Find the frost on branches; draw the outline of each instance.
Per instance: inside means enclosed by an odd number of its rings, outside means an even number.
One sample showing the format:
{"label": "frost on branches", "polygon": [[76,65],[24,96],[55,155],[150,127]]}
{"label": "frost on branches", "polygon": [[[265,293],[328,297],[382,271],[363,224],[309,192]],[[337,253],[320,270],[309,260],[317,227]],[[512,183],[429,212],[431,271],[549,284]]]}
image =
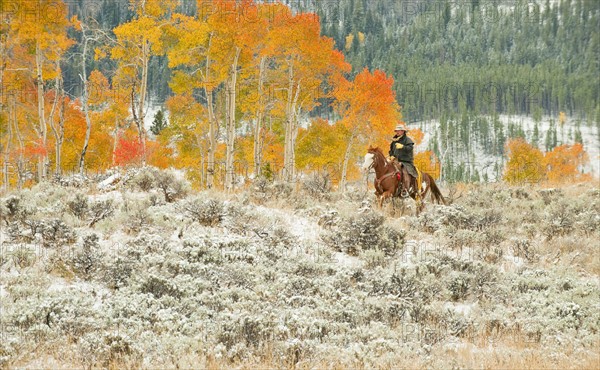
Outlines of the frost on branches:
{"label": "frost on branches", "polygon": [[43,183],[32,188],[3,195],[0,199],[0,329],[0,364],[4,367],[36,367],[46,363],[78,367],[161,367],[250,364],[288,367],[333,365],[370,367],[385,366],[411,358],[416,367],[447,366],[449,359],[458,366],[468,366],[458,354],[465,350],[484,360],[533,357],[554,364],[585,367],[597,352],[600,315],[596,240],[600,235],[600,204],[597,191],[502,189],[478,188],[450,206],[431,206],[419,217],[392,217],[373,208],[371,195],[349,196],[334,193],[314,179],[294,190],[278,184],[257,182],[245,192],[227,196],[214,192],[189,193],[187,185],[170,173],[148,169],[125,174],[108,187],[97,187],[108,175],[78,186]]}

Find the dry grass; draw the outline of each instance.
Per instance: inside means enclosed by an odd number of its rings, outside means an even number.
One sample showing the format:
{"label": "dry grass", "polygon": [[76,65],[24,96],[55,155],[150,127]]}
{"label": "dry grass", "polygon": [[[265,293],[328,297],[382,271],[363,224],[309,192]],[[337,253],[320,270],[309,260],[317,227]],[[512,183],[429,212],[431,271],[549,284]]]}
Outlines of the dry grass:
{"label": "dry grass", "polygon": [[[405,323],[427,327],[449,323],[460,315],[446,316],[446,305],[476,306],[476,312],[463,317],[470,325],[464,334],[444,334],[432,342],[427,340],[401,341],[400,321],[386,321],[377,316],[356,316],[356,326],[318,339],[297,335],[313,345],[307,353],[288,351],[282,344],[294,336],[277,340],[262,338],[256,347],[248,346],[248,353],[232,355],[214,350],[221,342],[214,335],[206,341],[188,334],[166,333],[169,328],[158,330],[144,318],[133,317],[143,323],[146,336],[133,337],[130,343],[141,346],[130,354],[101,352],[101,360],[89,359],[79,347],[82,338],[64,336],[52,322],[40,325],[49,332],[47,341],[24,336],[18,355],[10,359],[9,367],[62,369],[83,368],[134,369],[141,368],[262,369],[343,369],[366,368],[391,369],[600,369],[600,341],[595,313],[600,306],[592,301],[598,291],[597,277],[600,273],[599,231],[575,225],[555,235],[548,232],[548,222],[561,210],[576,218],[583,211],[598,215],[598,197],[593,194],[593,184],[579,184],[552,191],[546,186],[514,188],[498,185],[456,185],[458,196],[450,207],[429,207],[421,218],[387,209],[386,226],[407,232],[405,239],[428,245],[438,245],[453,253],[468,252],[472,264],[454,264],[456,260],[433,258],[418,268],[436,270],[423,276],[413,273],[414,266],[404,266],[399,256],[387,257],[384,264],[367,252],[351,258],[362,261],[348,273],[367,276],[360,289],[354,277],[345,280],[342,266],[314,266],[304,260],[308,272],[301,282],[313,283],[314,291],[292,291],[291,296],[306,294],[306,302],[321,300],[323,313],[343,299],[358,301],[356,311],[367,310],[368,300],[374,297],[380,302],[403,302],[398,291],[374,292],[366,288],[382,275],[395,273],[395,266],[407,267],[410,280],[421,292],[403,298],[408,305],[423,304],[429,312],[421,322],[412,317]],[[239,226],[239,237],[250,246],[257,244],[285,256],[291,246],[265,245],[270,239],[258,239],[252,228],[277,236],[290,233],[282,221],[287,213],[317,227],[318,219],[332,209],[340,219],[347,219],[360,214],[370,199],[330,194],[322,198],[308,196],[299,189],[290,193],[283,187],[259,198],[250,191],[227,195],[219,192],[202,192],[201,198],[225,201],[240,211],[238,223],[228,225],[230,231]],[[49,285],[59,279],[66,284],[73,284],[82,278],[68,266],[68,259],[56,264],[37,263],[29,270],[19,270],[30,282],[25,284],[12,277],[0,282],[6,288],[13,284],[19,289],[30,289],[11,294],[16,307],[27,307],[27,298],[43,297]],[[272,262],[255,263],[250,266],[225,261],[209,266],[220,279],[230,278],[238,267],[242,273],[260,271],[260,285],[271,275],[274,287],[282,279],[300,277],[299,261],[278,256],[274,272]],[[576,303],[580,309],[575,316],[553,317],[556,328],[545,332],[543,337],[531,340],[520,325],[528,319],[526,310],[535,303],[541,313],[548,304],[560,312],[563,303]],[[194,238],[208,230],[216,234],[222,229],[195,225],[188,230],[174,214],[147,226],[154,236],[182,234]],[[470,279],[485,278],[486,267],[498,274],[497,280],[485,281],[492,289],[487,297],[479,295],[471,285],[464,295],[454,295],[449,286],[452,279],[463,277]],[[132,215],[120,209],[117,215],[96,225],[96,230],[105,234],[115,233],[131,240],[136,236],[123,233],[123,226]],[[219,294],[225,304],[231,304],[243,314],[257,314],[242,304],[259,306],[262,302],[242,301],[257,291],[238,289],[242,294],[232,304],[220,285],[215,285],[210,298]],[[305,307],[291,307],[283,291],[271,296],[273,305],[280,304],[281,312],[299,313]],[[317,317],[333,327],[347,324],[332,313]],[[155,255],[142,266],[157,269],[160,252],[142,252],[146,246],[141,242],[140,252]],[[486,331],[490,314],[498,315],[504,326]],[[485,259],[476,253],[496,246],[503,254]],[[542,331],[547,329],[545,318],[537,312],[532,321]],[[166,308],[188,313],[178,297]],[[488,245],[481,235],[501,235],[498,245]],[[422,227],[427,216],[441,223],[432,229]],[[353,329],[370,331],[375,324],[385,328],[365,336]],[[387,340],[392,350],[371,345],[379,340]],[[422,298],[429,289],[439,289],[427,302]],[[141,268],[135,272],[140,280],[150,275]],[[163,204],[158,208],[167,213],[177,207]],[[89,283],[103,290],[103,280],[93,280]],[[576,288],[560,289],[569,278]],[[256,211],[257,205],[273,211],[267,214]],[[198,309],[206,309],[199,297],[194,303]],[[102,329],[106,333],[114,329],[107,321]],[[66,219],[74,228],[81,227],[75,219]],[[71,317],[57,309],[57,316],[63,315],[67,324]],[[220,248],[235,249],[237,245],[224,243]],[[186,260],[172,258],[170,267]],[[579,318],[584,328],[568,322]],[[320,226],[322,234],[336,228]],[[322,286],[333,289],[325,294],[318,289]],[[512,279],[525,284],[522,292]],[[310,322],[317,318],[310,316],[302,318]],[[217,316],[225,309],[210,313]],[[382,278],[381,284],[392,284]],[[548,282],[550,288],[539,288]],[[380,305],[389,310],[392,305]]]}

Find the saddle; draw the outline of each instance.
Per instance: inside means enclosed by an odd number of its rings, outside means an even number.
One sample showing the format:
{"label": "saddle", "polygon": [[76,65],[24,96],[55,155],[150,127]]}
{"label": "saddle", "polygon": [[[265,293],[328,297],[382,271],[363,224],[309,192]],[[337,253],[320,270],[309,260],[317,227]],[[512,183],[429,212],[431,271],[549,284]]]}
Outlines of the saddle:
{"label": "saddle", "polygon": [[[419,203],[422,190],[422,173],[416,165],[414,167],[417,173],[417,177],[413,176],[409,172],[401,162],[400,163],[395,157],[392,161],[392,163],[397,172],[398,180],[400,180],[400,173],[403,173],[408,176],[416,180],[417,189],[416,190],[416,195],[415,200]],[[410,189],[405,189],[404,190],[402,186],[398,186],[395,196],[400,196],[402,192],[406,192],[406,196],[402,197],[406,197],[410,194]]]}

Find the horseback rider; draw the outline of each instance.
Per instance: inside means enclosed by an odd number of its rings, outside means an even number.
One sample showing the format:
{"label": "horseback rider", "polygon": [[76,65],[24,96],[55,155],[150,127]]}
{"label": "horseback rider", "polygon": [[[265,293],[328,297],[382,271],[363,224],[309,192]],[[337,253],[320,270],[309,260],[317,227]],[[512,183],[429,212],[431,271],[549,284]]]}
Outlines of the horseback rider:
{"label": "horseback rider", "polygon": [[406,168],[408,173],[416,179],[418,177],[416,169],[414,165],[414,154],[413,156],[414,143],[406,134],[408,130],[404,124],[400,123],[395,128],[395,134],[390,144],[390,151],[389,149],[390,160],[396,159]]}

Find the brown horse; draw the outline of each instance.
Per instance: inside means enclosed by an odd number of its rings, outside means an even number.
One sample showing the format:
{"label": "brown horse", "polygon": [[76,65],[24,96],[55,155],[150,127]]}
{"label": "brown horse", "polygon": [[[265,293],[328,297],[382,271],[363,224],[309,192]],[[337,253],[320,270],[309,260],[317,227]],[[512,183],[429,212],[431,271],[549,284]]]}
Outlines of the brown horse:
{"label": "brown horse", "polygon": [[393,163],[388,161],[380,148],[376,147],[369,147],[365,160],[362,166],[364,170],[374,169],[376,177],[374,181],[375,193],[378,199],[379,206],[381,209],[384,200],[400,193],[404,198],[409,196],[416,201],[417,209],[417,215],[421,212],[425,205],[422,201],[431,189],[431,199],[439,204],[446,204],[445,200],[434,180],[429,174],[422,172],[422,183],[424,183],[420,192],[418,190],[417,183],[417,179],[409,175],[405,167],[400,165],[399,171]]}

